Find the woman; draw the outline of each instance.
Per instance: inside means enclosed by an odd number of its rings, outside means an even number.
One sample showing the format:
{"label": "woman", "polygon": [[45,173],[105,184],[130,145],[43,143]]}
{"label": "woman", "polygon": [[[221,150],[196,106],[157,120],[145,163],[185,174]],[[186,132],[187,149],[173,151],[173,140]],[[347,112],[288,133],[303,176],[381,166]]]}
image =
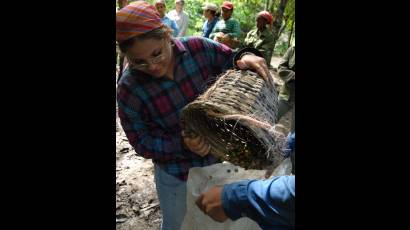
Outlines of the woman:
{"label": "woman", "polygon": [[173,36],[176,37],[178,36],[179,32],[178,26],[177,26],[176,22],[172,20],[166,16],[166,5],[165,0],[156,0],[155,2],[155,6],[160,15],[161,20],[163,24],[167,25],[169,27],[173,30]]}
{"label": "woman", "polygon": [[228,47],[205,38],[199,37],[172,38],[170,29],[163,24],[155,7],[143,1],[137,1],[121,9],[117,14],[116,28],[117,42],[129,62],[129,67],[124,72],[117,87],[118,112],[121,123],[130,143],[140,156],[152,159],[155,166],[155,179],[157,191],[163,216],[162,229],[179,229],[186,211],[186,182],[188,174],[190,168],[210,165],[218,161],[209,154],[210,145],[205,142],[203,137],[194,136],[193,138],[183,137],[180,126],[179,113],[184,106],[196,99],[198,95],[204,92],[213,78],[234,65],[242,69],[255,69],[266,81],[273,82],[263,58],[243,51],[236,54]]}
{"label": "woman", "polygon": [[273,16],[267,11],[262,11],[257,14],[256,21],[256,29],[249,31],[244,41],[244,47],[252,47],[258,49],[263,55],[269,66],[270,64],[272,55],[274,47],[274,37],[272,31]]}

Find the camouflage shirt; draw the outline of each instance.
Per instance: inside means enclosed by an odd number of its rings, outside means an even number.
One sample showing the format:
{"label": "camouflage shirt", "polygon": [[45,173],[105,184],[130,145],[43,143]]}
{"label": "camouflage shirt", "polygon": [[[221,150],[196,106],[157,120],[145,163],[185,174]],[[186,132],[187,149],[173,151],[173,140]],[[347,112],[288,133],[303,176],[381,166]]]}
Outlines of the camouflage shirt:
{"label": "camouflage shirt", "polygon": [[244,41],[244,46],[246,47],[250,47],[258,49],[263,55],[268,65],[270,63],[274,46],[274,38],[273,33],[269,29],[265,29],[263,32],[259,32],[257,28],[253,30],[249,31]]}
{"label": "camouflage shirt", "polygon": [[280,99],[287,101],[292,101],[294,100],[295,82],[295,46],[291,46],[287,51],[284,56],[282,61],[279,63],[278,68],[278,74],[280,78],[284,81],[284,85],[282,87],[280,91],[279,98]]}

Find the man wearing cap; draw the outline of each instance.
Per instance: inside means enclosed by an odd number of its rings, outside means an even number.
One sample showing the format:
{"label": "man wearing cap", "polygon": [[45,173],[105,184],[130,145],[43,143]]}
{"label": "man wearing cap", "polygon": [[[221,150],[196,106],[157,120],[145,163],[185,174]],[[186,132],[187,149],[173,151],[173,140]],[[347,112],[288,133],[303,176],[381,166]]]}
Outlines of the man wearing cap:
{"label": "man wearing cap", "polygon": [[244,47],[252,47],[258,49],[263,55],[269,67],[270,65],[271,59],[274,47],[274,37],[272,31],[273,16],[267,11],[262,11],[257,14],[256,21],[256,29],[249,31],[244,41]]}
{"label": "man wearing cap", "polygon": [[239,44],[238,39],[241,33],[240,26],[239,22],[235,19],[231,17],[233,12],[234,7],[233,3],[228,1],[224,1],[221,7],[223,19],[218,21],[215,26],[209,37],[211,39],[215,40],[219,42],[227,45],[232,48],[236,48]]}
{"label": "man wearing cap", "polygon": [[175,21],[176,22],[179,29],[178,37],[182,37],[186,35],[187,27],[188,29],[189,19],[188,15],[184,10],[183,12],[184,2],[185,4],[184,0],[175,0],[175,9],[170,11],[167,15],[170,19]]}
{"label": "man wearing cap", "polygon": [[173,30],[173,36],[176,37],[178,36],[179,32],[178,26],[177,26],[176,22],[172,20],[167,16],[165,15],[166,9],[166,7],[165,0],[156,0],[155,5],[156,8],[160,15],[162,23],[163,23],[169,27]]}
{"label": "man wearing cap", "polygon": [[203,9],[203,14],[206,19],[207,19],[203,26],[202,30],[203,30],[202,36],[208,38],[214,27],[219,20],[219,17],[216,16],[216,12],[218,9],[218,8],[215,4],[211,3],[206,3],[202,9]]}

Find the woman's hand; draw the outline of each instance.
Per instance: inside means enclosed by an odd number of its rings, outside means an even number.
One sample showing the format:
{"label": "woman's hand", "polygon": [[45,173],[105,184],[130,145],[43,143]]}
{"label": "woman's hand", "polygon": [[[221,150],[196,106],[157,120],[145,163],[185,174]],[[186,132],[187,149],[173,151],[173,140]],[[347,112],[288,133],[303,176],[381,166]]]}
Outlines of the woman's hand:
{"label": "woman's hand", "polygon": [[189,150],[203,157],[210,153],[211,145],[207,142],[203,136],[199,136],[195,134],[190,135],[186,135],[183,131],[182,134],[182,135],[184,143]]}
{"label": "woman's hand", "polygon": [[265,81],[269,83],[273,86],[274,84],[273,78],[270,73],[266,63],[265,59],[255,55],[249,54],[246,55],[244,55],[241,59],[236,62],[237,66],[241,69],[251,69],[256,71]]}

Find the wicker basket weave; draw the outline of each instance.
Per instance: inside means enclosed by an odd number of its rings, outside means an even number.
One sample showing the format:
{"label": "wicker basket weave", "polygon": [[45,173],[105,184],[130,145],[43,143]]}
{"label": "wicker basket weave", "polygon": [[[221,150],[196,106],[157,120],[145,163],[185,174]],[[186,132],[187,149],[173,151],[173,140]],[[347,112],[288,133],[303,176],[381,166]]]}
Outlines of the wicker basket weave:
{"label": "wicker basket weave", "polygon": [[185,107],[182,111],[181,119],[185,134],[193,133],[204,136],[211,146],[211,154],[222,160],[225,160],[245,168],[254,169],[263,169],[267,167],[275,167],[283,161],[283,157],[280,150],[283,144],[284,136],[279,137],[274,127],[278,110],[278,100],[277,93],[274,87],[265,81],[255,73],[250,71],[240,71],[230,70],[216,81],[207,91]]}

